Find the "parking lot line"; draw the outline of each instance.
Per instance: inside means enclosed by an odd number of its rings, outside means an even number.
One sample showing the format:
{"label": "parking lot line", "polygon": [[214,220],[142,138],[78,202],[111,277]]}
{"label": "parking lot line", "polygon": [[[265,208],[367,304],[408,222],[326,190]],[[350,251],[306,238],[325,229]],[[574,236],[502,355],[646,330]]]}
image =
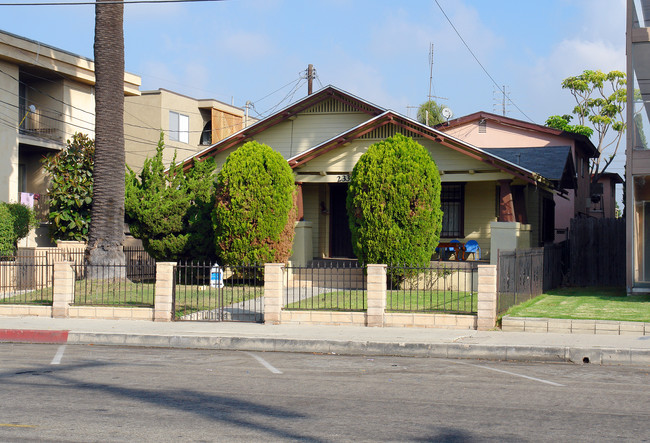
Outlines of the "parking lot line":
{"label": "parking lot line", "polygon": [[453,363],[475,367],[502,373],[531,380],[550,385],[560,387],[565,387],[565,385],[546,380],[538,378],[503,370],[494,368],[487,366],[481,365],[477,365],[459,361],[447,360]]}
{"label": "parking lot line", "polygon": [[56,354],[50,364],[52,365],[56,365],[60,364],[61,361],[65,351],[66,345],[60,345],[58,349]]}
{"label": "parking lot line", "polygon": [[279,370],[262,358],[252,353],[248,352],[245,353],[255,358],[258,362],[259,362],[266,368],[271,372],[275,374],[282,374],[282,371]]}

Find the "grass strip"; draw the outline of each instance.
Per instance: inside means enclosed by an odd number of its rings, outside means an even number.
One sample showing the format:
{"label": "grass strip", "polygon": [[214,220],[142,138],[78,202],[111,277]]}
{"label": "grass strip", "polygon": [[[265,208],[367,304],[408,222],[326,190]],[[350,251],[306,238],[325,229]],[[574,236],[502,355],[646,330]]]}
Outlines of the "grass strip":
{"label": "grass strip", "polygon": [[625,288],[604,288],[588,287],[586,288],[559,288],[548,292],[521,304],[510,308],[505,314],[514,317],[536,317],[543,318],[578,319],[650,322],[650,294],[626,295]]}
{"label": "grass strip", "polygon": [[[450,312],[477,312],[477,294],[469,292],[427,291],[416,291],[388,290],[386,312],[435,312],[439,311]],[[289,310],[322,310],[345,311],[362,311],[367,309],[367,292],[362,290],[340,290],[327,292],[290,303],[285,308]]]}

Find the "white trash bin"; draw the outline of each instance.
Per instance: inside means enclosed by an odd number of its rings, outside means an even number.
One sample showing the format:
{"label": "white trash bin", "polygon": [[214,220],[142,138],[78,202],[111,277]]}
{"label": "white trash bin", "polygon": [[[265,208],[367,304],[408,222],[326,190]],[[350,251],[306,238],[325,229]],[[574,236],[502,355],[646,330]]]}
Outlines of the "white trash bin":
{"label": "white trash bin", "polygon": [[223,277],[223,271],[221,267],[216,262],[211,269],[210,276],[210,286],[214,288],[224,288]]}

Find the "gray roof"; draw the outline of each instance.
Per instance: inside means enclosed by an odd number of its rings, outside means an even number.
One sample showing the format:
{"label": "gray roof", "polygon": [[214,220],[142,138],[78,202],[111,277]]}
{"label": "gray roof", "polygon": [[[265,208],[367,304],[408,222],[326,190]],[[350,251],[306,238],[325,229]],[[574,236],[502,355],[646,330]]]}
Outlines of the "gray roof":
{"label": "gray roof", "polygon": [[571,146],[548,146],[546,147],[497,148],[483,148],[484,151],[534,172],[552,181],[561,181],[565,175],[565,171],[570,174],[573,174],[573,163],[570,154],[571,150]]}

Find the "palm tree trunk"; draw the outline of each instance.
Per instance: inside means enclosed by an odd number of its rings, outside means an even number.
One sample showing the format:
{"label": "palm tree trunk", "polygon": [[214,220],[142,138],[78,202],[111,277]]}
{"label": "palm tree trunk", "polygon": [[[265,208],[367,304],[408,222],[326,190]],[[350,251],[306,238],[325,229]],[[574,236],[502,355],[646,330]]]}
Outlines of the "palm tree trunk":
{"label": "palm tree trunk", "polygon": [[[102,4],[105,0],[96,0],[95,31],[94,49],[96,82],[95,91],[95,141],[96,145],[92,211],[86,260],[92,278],[94,273],[92,267],[102,265],[123,265],[125,261],[123,250],[124,228],[125,163],[123,114],[124,104],[124,61],[123,4]],[[123,276],[120,268],[114,268],[118,272],[109,276]],[[94,275],[108,276],[105,271]]]}

